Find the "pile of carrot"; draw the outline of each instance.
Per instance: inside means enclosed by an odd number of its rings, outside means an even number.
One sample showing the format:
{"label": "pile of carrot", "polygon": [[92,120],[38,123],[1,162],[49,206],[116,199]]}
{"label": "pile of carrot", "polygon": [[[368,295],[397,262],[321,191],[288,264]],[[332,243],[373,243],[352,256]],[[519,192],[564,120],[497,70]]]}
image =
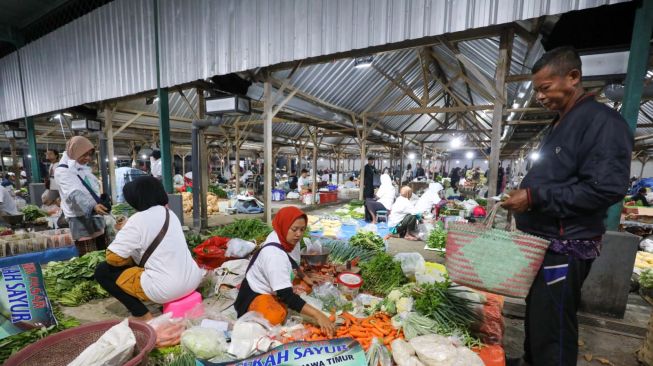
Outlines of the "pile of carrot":
{"label": "pile of carrot", "polygon": [[354,339],[360,343],[363,348],[367,351],[370,346],[373,339],[378,338],[383,344],[389,348],[392,341],[398,338],[404,339],[403,331],[394,329],[392,325],[390,315],[383,313],[377,313],[367,318],[357,318],[346,312],[340,315],[344,320],[344,324],[338,327],[335,336],[330,337],[323,333],[320,328],[310,325],[306,325],[305,328],[311,331],[311,335],[306,338],[307,341],[322,340],[337,338],[344,338],[349,337]]}

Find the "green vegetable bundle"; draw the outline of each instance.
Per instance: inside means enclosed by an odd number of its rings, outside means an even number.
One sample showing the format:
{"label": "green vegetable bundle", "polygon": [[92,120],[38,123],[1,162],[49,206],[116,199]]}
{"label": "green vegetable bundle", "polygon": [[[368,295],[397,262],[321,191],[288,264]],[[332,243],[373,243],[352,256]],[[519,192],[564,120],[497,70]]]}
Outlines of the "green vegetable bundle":
{"label": "green vegetable bundle", "polygon": [[639,283],[642,288],[649,289],[653,288],[653,272],[650,268],[646,268],[648,269],[643,270],[639,278]]}
{"label": "green vegetable bundle", "polygon": [[111,212],[114,216],[123,215],[129,217],[136,213],[136,210],[128,204],[126,203],[119,203],[114,205],[113,204]]}
{"label": "green vegetable bundle", "polygon": [[53,311],[58,324],[46,328],[36,329],[20,333],[0,340],[0,364],[2,364],[13,354],[19,351],[23,348],[47,336],[69,328],[78,326],[80,323],[75,319],[64,315],[57,306],[53,306]]}
{"label": "green vegetable bundle", "polygon": [[22,213],[24,214],[24,221],[27,222],[33,222],[37,219],[42,217],[46,217],[47,213],[42,210],[38,207],[34,205],[27,205],[22,209]]}
{"label": "green vegetable bundle", "polygon": [[268,225],[258,219],[237,219],[234,223],[218,228],[211,233],[211,236],[218,236],[232,238],[238,238],[249,241],[256,240],[258,242],[272,232],[272,228]]}
{"label": "green vegetable bundle", "polygon": [[385,244],[382,238],[378,235],[372,232],[364,231],[360,231],[350,238],[349,243],[351,246],[358,247],[368,250],[380,252],[385,250]]}
{"label": "green vegetable bundle", "polygon": [[427,238],[427,247],[434,249],[444,249],[446,245],[446,241],[447,233],[440,222],[438,222],[433,230],[432,230]]}
{"label": "green vegetable bundle", "polygon": [[87,254],[79,258],[74,258],[68,261],[56,262],[50,262],[43,271],[47,294],[50,300],[61,304],[65,306],[77,306],[94,299],[103,298],[110,296],[94,279],[95,269],[99,263],[105,261],[105,255],[104,251],[95,251]]}
{"label": "green vegetable bundle", "polygon": [[214,185],[209,185],[208,190],[208,192],[215,194],[218,198],[224,198],[224,199],[228,198],[228,195],[226,191],[219,187]]}
{"label": "green vegetable bundle", "polygon": [[478,198],[474,200],[479,204],[479,206],[487,207],[487,200],[483,198]]}
{"label": "green vegetable bundle", "polygon": [[402,270],[400,263],[393,260],[393,257],[385,253],[379,253],[368,261],[360,264],[363,281],[362,290],[381,296],[386,296],[394,289],[400,287],[408,282]]}
{"label": "green vegetable bundle", "polygon": [[450,282],[447,281],[442,283],[424,284],[414,289],[413,294],[415,301],[414,307],[417,312],[434,320],[442,330],[449,331],[453,331],[463,329],[467,329],[479,319],[473,308],[475,302],[457,295],[465,291],[452,288]]}
{"label": "green vegetable bundle", "polygon": [[330,250],[329,261],[338,264],[344,264],[356,258],[359,258],[361,262],[365,262],[371,259],[375,255],[375,251],[370,250],[360,247],[350,245],[346,242],[335,240],[322,241],[322,246]]}

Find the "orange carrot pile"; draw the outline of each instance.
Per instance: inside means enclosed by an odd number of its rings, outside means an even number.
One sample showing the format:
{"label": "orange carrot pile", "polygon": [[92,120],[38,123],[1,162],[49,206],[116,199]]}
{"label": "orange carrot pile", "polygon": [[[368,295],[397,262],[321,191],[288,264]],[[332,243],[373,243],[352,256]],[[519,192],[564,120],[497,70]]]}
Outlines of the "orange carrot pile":
{"label": "orange carrot pile", "polygon": [[305,339],[308,341],[321,340],[350,337],[359,342],[366,351],[370,346],[372,339],[379,338],[385,346],[389,348],[392,341],[398,338],[404,339],[403,331],[399,330],[395,330],[392,326],[390,316],[384,313],[377,313],[367,318],[357,318],[346,312],[340,315],[346,322],[337,329],[335,336],[329,337],[321,331],[321,329],[312,325],[306,325],[306,329],[308,329],[312,334]]}

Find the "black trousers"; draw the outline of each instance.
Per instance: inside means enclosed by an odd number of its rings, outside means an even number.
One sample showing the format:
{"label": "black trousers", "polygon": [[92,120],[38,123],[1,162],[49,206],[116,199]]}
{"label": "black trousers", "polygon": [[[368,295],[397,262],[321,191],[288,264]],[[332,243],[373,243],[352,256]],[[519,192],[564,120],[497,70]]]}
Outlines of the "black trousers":
{"label": "black trousers", "polygon": [[384,210],[388,210],[383,204],[371,198],[369,198],[365,200],[365,221],[369,222],[372,221],[372,213],[376,214],[377,211]]}
{"label": "black trousers", "polygon": [[149,312],[146,306],[137,298],[124,292],[116,283],[117,280],[124,270],[131,268],[131,266],[115,267],[110,265],[106,262],[102,262],[96,267],[95,274],[95,278],[100,285],[110,294],[123,304],[133,316],[139,317],[144,315]]}
{"label": "black trousers", "polygon": [[535,279],[526,300],[524,360],[533,366],[571,366],[577,364],[578,350],[578,327],[577,312],[580,302],[582,285],[590,271],[594,259],[586,260],[577,259],[564,255],[547,252],[542,266]]}
{"label": "black trousers", "polygon": [[400,238],[404,238],[408,231],[414,231],[417,227],[417,217],[414,215],[406,215],[405,217],[396,228],[398,234]]}

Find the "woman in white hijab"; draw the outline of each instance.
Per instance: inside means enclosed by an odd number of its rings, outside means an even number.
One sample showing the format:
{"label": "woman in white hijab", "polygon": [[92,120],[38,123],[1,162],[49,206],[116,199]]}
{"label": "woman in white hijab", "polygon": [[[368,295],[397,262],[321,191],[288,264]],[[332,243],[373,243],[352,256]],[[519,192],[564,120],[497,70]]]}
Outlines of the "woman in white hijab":
{"label": "woman in white hijab", "polygon": [[439,194],[444,188],[440,183],[435,182],[429,184],[429,187],[423,194],[419,199],[416,205],[416,211],[422,213],[427,212],[431,212],[434,205],[438,204],[441,200]]}
{"label": "woman in white hijab", "polygon": [[376,212],[382,210],[389,211],[393,204],[396,196],[396,191],[391,178],[388,174],[382,174],[380,178],[381,183],[376,193],[376,199],[367,198],[365,205],[366,209],[365,216],[366,221],[376,224],[377,218]]}

